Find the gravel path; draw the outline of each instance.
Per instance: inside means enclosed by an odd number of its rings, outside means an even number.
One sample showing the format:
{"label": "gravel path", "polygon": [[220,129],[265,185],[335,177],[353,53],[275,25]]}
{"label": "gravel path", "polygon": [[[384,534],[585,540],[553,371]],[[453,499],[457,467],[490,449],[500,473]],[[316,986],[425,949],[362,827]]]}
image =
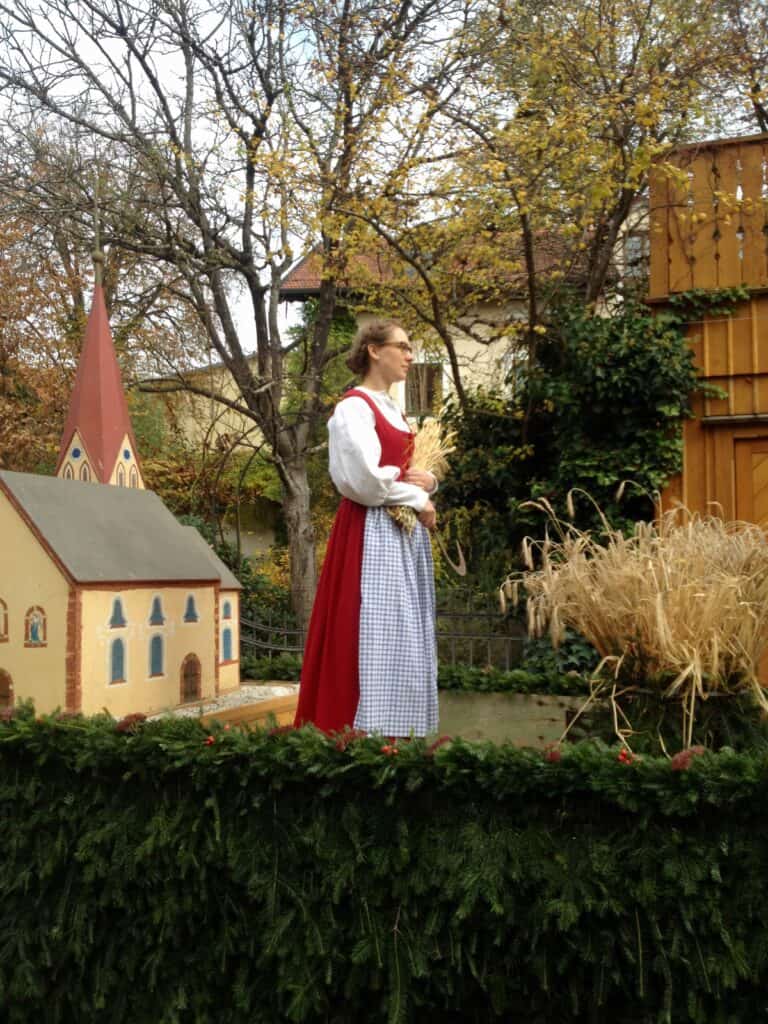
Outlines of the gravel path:
{"label": "gravel path", "polygon": [[235,690],[202,703],[197,703],[163,711],[149,717],[152,718],[171,717],[194,717],[228,708],[253,704],[267,699],[294,695],[298,690],[298,683],[287,683],[246,684]]}

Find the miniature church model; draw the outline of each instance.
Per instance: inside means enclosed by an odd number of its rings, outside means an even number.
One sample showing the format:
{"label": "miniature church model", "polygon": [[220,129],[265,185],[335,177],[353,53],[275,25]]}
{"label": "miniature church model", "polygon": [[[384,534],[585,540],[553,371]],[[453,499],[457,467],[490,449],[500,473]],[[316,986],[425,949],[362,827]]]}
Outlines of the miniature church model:
{"label": "miniature church model", "polygon": [[91,714],[106,710],[116,717],[139,711],[147,713],[210,697],[239,685],[239,583],[193,527],[182,527],[156,494],[145,489],[97,267],[97,283],[63,434],[55,477],[0,471],[0,707],[31,697],[38,712],[61,710]]}

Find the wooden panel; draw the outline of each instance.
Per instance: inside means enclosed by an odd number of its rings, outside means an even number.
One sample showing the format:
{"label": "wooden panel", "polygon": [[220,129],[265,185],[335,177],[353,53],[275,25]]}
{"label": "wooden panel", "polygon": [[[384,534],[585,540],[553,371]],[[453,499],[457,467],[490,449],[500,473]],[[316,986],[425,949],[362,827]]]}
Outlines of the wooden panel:
{"label": "wooden panel", "polygon": [[734,473],[733,465],[734,451],[732,434],[726,430],[713,430],[712,437],[714,452],[714,473],[711,499],[718,504],[719,508],[714,510],[725,519],[733,519],[735,514]]}
{"label": "wooden panel", "polygon": [[666,174],[656,167],[650,174],[649,242],[650,246],[649,298],[658,298],[668,295],[669,249],[668,206],[669,200]]}
{"label": "wooden panel", "polygon": [[751,415],[754,411],[754,399],[752,383],[752,378],[747,376],[740,376],[732,379],[730,386],[730,393],[733,399],[731,406],[731,415]]}
{"label": "wooden panel", "polygon": [[704,377],[720,377],[728,374],[729,370],[727,319],[721,318],[716,320],[706,319],[703,326],[705,342],[705,351],[702,369]]}
{"label": "wooden panel", "polygon": [[740,224],[737,194],[740,182],[740,172],[737,168],[740,158],[738,146],[724,146],[718,154],[719,207],[718,228],[720,236],[718,240],[718,287],[733,287],[741,284],[742,278],[741,242],[737,233]]}
{"label": "wooden panel", "polygon": [[705,150],[692,161],[690,171],[693,175],[691,186],[693,197],[693,205],[691,231],[692,278],[694,287],[710,289],[718,286],[717,256],[718,222],[715,201],[715,194],[717,187],[717,170],[713,150]]}
{"label": "wooden panel", "polygon": [[741,157],[742,169],[741,173],[743,193],[741,216],[743,237],[742,282],[752,287],[763,287],[768,285],[768,264],[766,258],[766,247],[768,240],[763,230],[765,226],[765,212],[762,194],[764,169],[765,150],[762,144],[745,145],[739,146]]}
{"label": "wooden panel", "polygon": [[768,527],[768,437],[753,439],[734,439],[734,449],[736,496],[736,514],[738,519],[756,523]]}
{"label": "wooden panel", "polygon": [[683,178],[669,181],[668,185],[670,201],[668,222],[669,226],[669,293],[690,290],[693,286],[692,259],[692,217],[693,213],[691,183]]}
{"label": "wooden panel", "polygon": [[[709,397],[706,404],[707,408],[706,414],[710,416],[724,416],[729,414],[730,404],[728,397],[722,398]],[[708,383],[718,387],[728,393],[731,381],[728,377],[715,378],[710,379]]]}
{"label": "wooden panel", "polygon": [[752,321],[749,305],[742,303],[735,309],[731,318],[733,349],[733,357],[732,372],[736,374],[746,374],[751,375],[756,369],[753,350],[752,327]]}

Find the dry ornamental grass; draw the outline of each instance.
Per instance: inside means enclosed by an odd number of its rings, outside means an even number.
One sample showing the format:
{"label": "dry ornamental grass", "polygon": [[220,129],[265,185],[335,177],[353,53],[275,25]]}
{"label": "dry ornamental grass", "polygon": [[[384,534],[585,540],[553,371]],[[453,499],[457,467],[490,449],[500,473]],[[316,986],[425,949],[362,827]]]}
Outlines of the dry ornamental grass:
{"label": "dry ornamental grass", "polygon": [[[521,583],[526,592],[529,631],[538,637],[548,630],[554,646],[560,644],[567,626],[584,636],[602,656],[589,702],[609,690],[656,687],[661,697],[681,700],[686,747],[691,745],[696,699],[749,692],[761,708],[768,712],[768,699],[757,678],[759,662],[768,645],[768,541],[761,527],[747,522],[729,522],[675,508],[653,523],[639,522],[629,538],[603,520],[603,529],[597,537],[558,519],[550,505],[545,501],[533,504],[548,514],[553,535],[538,543],[526,539],[523,552],[529,571],[502,584],[502,598],[516,599]],[[613,706],[617,735],[627,736],[617,723],[622,711]]]}

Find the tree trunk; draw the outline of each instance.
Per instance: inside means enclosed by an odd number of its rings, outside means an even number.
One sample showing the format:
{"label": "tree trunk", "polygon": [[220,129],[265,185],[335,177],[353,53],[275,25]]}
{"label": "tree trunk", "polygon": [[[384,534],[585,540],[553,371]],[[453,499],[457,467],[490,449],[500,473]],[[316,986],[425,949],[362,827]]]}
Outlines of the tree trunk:
{"label": "tree trunk", "polygon": [[309,622],[317,581],[317,571],[315,547],[315,534],[310,512],[310,491],[305,462],[302,458],[279,468],[283,492],[283,510],[285,518],[289,544],[291,588],[291,603],[300,628],[305,631]]}

